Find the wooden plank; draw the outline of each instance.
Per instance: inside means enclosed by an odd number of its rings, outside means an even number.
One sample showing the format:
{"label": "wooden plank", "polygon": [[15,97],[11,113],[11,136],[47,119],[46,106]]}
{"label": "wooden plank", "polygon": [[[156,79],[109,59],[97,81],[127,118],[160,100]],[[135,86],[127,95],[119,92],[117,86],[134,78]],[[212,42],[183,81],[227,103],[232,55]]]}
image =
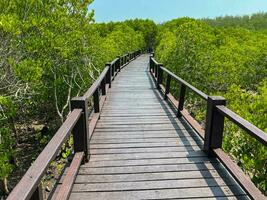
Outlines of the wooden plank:
{"label": "wooden plank", "polygon": [[222,187],[209,187],[191,188],[187,189],[187,188],[172,189],[158,190],[125,191],[111,192],[75,192],[70,195],[70,200],[83,199],[101,199],[118,200],[125,199],[129,200],[144,199],[173,199],[177,198],[182,199],[188,198],[186,199],[209,197],[226,197],[230,196],[231,197],[235,195],[244,195],[244,192],[240,191],[238,187],[234,186],[227,187],[226,185]]}
{"label": "wooden plank", "polygon": [[[114,113],[116,114],[101,113],[101,116],[106,117],[121,117],[136,116],[166,116],[166,113],[141,113],[143,114],[137,113],[130,113],[118,114]],[[173,117],[176,115],[172,114],[168,114],[167,116]]]}
{"label": "wooden plank", "polygon": [[100,149],[95,149],[91,148],[90,151],[91,155],[96,154],[109,154],[134,153],[145,153],[145,152],[149,153],[154,152],[154,153],[165,152],[177,152],[193,151],[197,151],[201,149],[197,146],[192,146],[192,148],[190,149],[186,149],[186,147],[166,147],[146,148],[116,148]]}
{"label": "wooden plank", "polygon": [[203,157],[207,155],[204,152],[200,151],[191,151],[189,152],[178,152],[180,153],[174,152],[167,152],[153,153],[155,152],[149,153],[140,153],[122,154],[107,154],[95,155],[91,155],[90,160],[93,161],[115,160],[126,160],[145,159],[153,159],[168,158],[172,158],[197,157]]}
{"label": "wooden plank", "polygon": [[106,167],[125,166],[133,166],[148,165],[152,166],[153,165],[167,165],[180,164],[182,163],[185,167],[185,164],[200,163],[211,161],[211,159],[207,157],[186,157],[182,158],[164,158],[156,159],[158,158],[152,159],[144,159],[124,160],[112,160],[94,161],[90,161],[91,167]]}
{"label": "wooden plank", "polygon": [[[113,133],[109,134],[106,132],[100,133],[102,132],[97,132],[99,133],[92,137],[92,139],[100,140],[109,139],[138,139],[161,138],[182,138],[186,137],[190,138],[195,136],[191,136],[189,133],[185,135],[186,134],[184,134],[180,136],[179,137],[178,133],[170,133],[166,132],[165,134],[161,134],[157,132],[150,134],[146,134],[146,132],[142,133],[132,134],[123,134],[123,132],[120,133],[122,134]],[[196,139],[198,139],[197,137]]]}
{"label": "wooden plank", "polygon": [[[138,165],[104,166],[93,166],[89,164],[82,165],[79,171],[79,175],[95,175],[128,174],[139,174],[152,173],[175,172],[185,172],[190,173],[193,171],[206,171],[215,170],[219,173],[225,171],[223,165],[218,162],[218,160],[214,159],[201,158],[197,158],[187,159],[168,159],[169,162],[164,162],[158,163],[160,162],[151,163],[147,162],[141,163],[132,163]],[[123,162],[129,164],[132,162]],[[159,161],[158,159],[153,161]],[[95,161],[94,164],[98,164]],[[167,161],[167,159],[164,160]]]}
{"label": "wooden plank", "polygon": [[85,183],[79,184],[75,183],[73,187],[73,192],[94,192],[99,191],[103,192],[108,191],[108,192],[115,191],[132,191],[141,190],[162,189],[166,189],[166,188],[170,189],[187,188],[204,187],[208,187],[231,186],[236,185],[236,183],[230,181],[230,178],[227,182],[220,178],[215,178],[210,178],[191,179],[169,180],[163,180],[132,182],[123,182],[101,183]]}
{"label": "wooden plank", "polygon": [[[158,126],[162,125],[166,127],[172,125],[178,127],[178,130],[179,129],[185,129],[184,126],[187,126],[184,122],[172,121],[166,118],[158,119],[153,120],[153,119],[150,120],[146,118],[142,118],[138,119],[125,117],[124,119],[120,120],[115,117],[113,118],[100,120],[98,128],[107,127],[114,127],[118,126],[127,127],[131,126],[135,127],[142,126]],[[188,128],[190,132],[191,130],[193,130]],[[180,128],[179,127],[180,125],[182,127]]]}
{"label": "wooden plank", "polygon": [[198,136],[195,132],[191,132],[191,130],[181,129],[182,130],[177,129],[179,130],[172,129],[172,130],[167,129],[159,130],[155,130],[139,131],[134,130],[118,131],[111,129],[110,129],[108,133],[105,129],[99,129],[95,130],[95,137],[103,135],[151,135],[149,134],[153,135],[160,134],[158,135],[174,134],[178,136],[176,137],[188,136],[188,134],[194,136]]}
{"label": "wooden plank", "polygon": [[84,152],[77,152],[79,153],[75,153],[74,157],[69,168],[67,173],[63,180],[62,185],[61,185],[56,197],[55,200],[66,200],[69,198],[70,194],[71,191],[78,172],[78,170],[81,164],[84,154]]}
{"label": "wooden plank", "polygon": [[[167,115],[163,116],[134,116],[118,117],[120,116],[116,117],[109,117],[101,116],[101,120],[104,122],[105,121],[131,121],[135,120],[139,121],[141,120],[145,120],[149,121],[148,120],[152,121],[157,120],[172,120],[176,121],[177,120],[173,118],[170,116]],[[184,123],[185,121],[180,120],[180,122]]]}
{"label": "wooden plank", "polygon": [[190,148],[190,146],[196,146],[198,145],[195,141],[191,140],[193,141],[188,141],[184,142],[180,141],[162,142],[144,143],[146,142],[136,143],[122,143],[104,144],[90,144],[90,147],[93,148],[129,148],[136,147],[134,148],[149,147],[161,147],[178,146],[184,146],[188,148]]}
{"label": "wooden plank", "polygon": [[91,144],[95,144],[102,143],[100,144],[110,143],[114,143],[112,144],[119,143],[140,143],[140,142],[144,143],[163,142],[172,142],[177,141],[186,142],[184,143],[191,141],[197,141],[197,139],[190,137],[168,137],[158,138],[152,137],[154,138],[123,138],[119,139],[115,138],[116,139],[111,138],[107,138],[101,139],[92,138],[91,143]]}
{"label": "wooden plank", "polygon": [[[140,173],[122,173],[120,170],[120,174],[114,174],[116,173],[110,174],[79,174],[76,179],[74,183],[105,183],[126,182],[134,182],[162,180],[174,180],[191,179],[212,178],[219,178],[222,176],[215,170],[199,170],[195,171],[184,171],[178,172],[180,171],[174,172],[158,172],[150,173],[152,172]],[[230,176],[226,174],[225,177],[229,179],[230,178],[232,178]],[[60,184],[64,180],[63,176],[62,178],[59,182]]]}
{"label": "wooden plank", "polygon": [[91,155],[96,154],[113,154],[138,153],[150,153],[155,152],[153,153],[168,152],[177,152],[194,151],[198,151],[201,149],[197,146],[193,146],[192,148],[188,149],[185,148],[187,147],[166,147],[148,148],[120,148],[114,149],[108,148],[110,149],[90,149],[90,151]]}

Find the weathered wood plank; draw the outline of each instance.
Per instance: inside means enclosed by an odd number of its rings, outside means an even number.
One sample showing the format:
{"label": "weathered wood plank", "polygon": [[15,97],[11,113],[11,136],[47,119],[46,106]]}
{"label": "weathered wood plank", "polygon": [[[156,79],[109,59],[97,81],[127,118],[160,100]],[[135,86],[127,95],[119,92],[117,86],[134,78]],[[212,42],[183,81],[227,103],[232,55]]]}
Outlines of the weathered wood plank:
{"label": "weathered wood plank", "polygon": [[93,161],[115,160],[126,160],[145,159],[151,159],[170,158],[175,158],[194,157],[202,157],[207,155],[202,151],[189,151],[187,152],[178,152],[180,153],[174,152],[165,152],[153,153],[155,152],[147,153],[140,153],[122,154],[107,154],[95,155],[91,155],[90,160]]}
{"label": "weathered wood plank", "polygon": [[[89,164],[82,165],[80,169],[79,174],[105,174],[141,174],[148,173],[171,172],[187,172],[191,173],[193,171],[205,171],[216,170],[219,172],[224,171],[225,168],[215,159],[209,160],[205,158],[193,158],[189,160],[187,159],[164,159],[163,162],[153,164],[153,163],[144,162],[140,163],[132,163],[136,165],[107,166],[92,166]],[[127,164],[131,164],[131,161],[127,162],[128,161],[121,161]],[[96,164],[100,162],[95,162],[92,164]],[[153,161],[161,161],[156,159]],[[164,161],[170,161],[169,163]]]}
{"label": "weathered wood plank", "polygon": [[107,192],[114,191],[133,191],[140,190],[163,189],[169,189],[174,188],[172,189],[183,188],[207,187],[230,186],[235,185],[237,184],[232,181],[231,183],[229,178],[226,185],[224,180],[220,178],[202,178],[204,177],[197,179],[192,179],[170,180],[163,180],[132,182],[124,182],[102,183],[85,183],[79,184],[75,183],[73,187],[73,192],[91,192],[102,191],[100,192],[109,191]]}
{"label": "weathered wood plank", "polygon": [[186,149],[186,147],[165,147],[147,148],[117,148],[117,149],[112,148],[104,149],[95,149],[91,148],[90,151],[91,154],[112,154],[129,153],[150,152],[148,153],[152,152],[156,153],[163,152],[178,152],[193,151],[197,151],[201,149],[197,146],[192,146],[192,149]]}
{"label": "weathered wood plank", "polygon": [[[179,136],[177,133],[163,134],[156,133],[152,134],[145,134],[147,132],[144,132],[144,134],[134,134],[135,133],[129,134],[119,134],[112,132],[110,135],[106,132],[100,133],[102,132],[98,132],[98,134],[92,137],[94,138],[91,138],[96,140],[113,139],[138,139],[161,138],[180,138],[187,137],[189,138],[194,137],[189,134]],[[195,137],[197,137],[196,135]],[[196,139],[197,141],[197,138]]]}
{"label": "weathered wood plank", "polygon": [[191,140],[193,141],[188,141],[184,142],[180,141],[162,142],[147,143],[143,142],[139,143],[122,143],[104,144],[90,144],[90,147],[93,148],[134,148],[132,147],[136,148],[151,147],[161,147],[178,146],[184,146],[188,148],[189,148],[192,146],[196,146],[198,145],[195,141]]}
{"label": "weathered wood plank", "polygon": [[83,199],[107,199],[112,200],[125,199],[129,200],[144,199],[170,199],[177,198],[181,199],[184,198],[191,199],[189,198],[216,197],[224,197],[236,195],[244,195],[244,192],[240,190],[237,186],[232,186],[228,187],[224,186],[225,187],[210,187],[192,188],[188,189],[184,188],[176,189],[154,190],[133,191],[103,192],[73,192],[70,197],[70,200]]}
{"label": "weathered wood plank", "polygon": [[[190,165],[191,164],[195,164],[207,162],[211,161],[211,159],[207,157],[189,157],[184,158],[174,158],[148,159],[144,159],[124,160],[112,160],[94,161],[90,161],[91,167],[106,167],[125,166],[133,166],[148,165],[152,166],[153,165],[167,165],[183,164],[182,168],[183,167],[187,166],[186,164]],[[178,165],[177,167],[181,167],[182,166]],[[214,162],[217,162],[215,159]],[[185,169],[186,170],[189,168]]]}
{"label": "weathered wood plank", "polygon": [[[110,173],[112,174],[80,174],[75,181],[76,185],[78,183],[104,183],[125,182],[136,182],[158,180],[176,180],[191,179],[212,178],[219,178],[222,176],[215,170],[201,170],[203,171],[197,170],[199,171],[190,171],[190,173],[182,171],[180,172],[158,172],[150,173],[152,172],[140,173],[124,173],[120,172],[120,174]],[[61,180],[58,182],[61,183],[64,179],[64,175]],[[230,176],[226,174],[225,177],[227,178],[231,178]]]}
{"label": "weathered wood plank", "polygon": [[93,139],[91,140],[91,144],[113,144],[130,143],[149,143],[166,142],[175,142],[175,141],[187,144],[188,143],[191,141],[193,142],[197,141],[197,140],[190,137],[185,137],[177,138],[179,137],[174,138],[172,137],[170,138],[133,138],[111,139]]}
{"label": "weathered wood plank", "polygon": [[107,132],[107,131],[102,129],[98,129],[94,131],[94,137],[106,135],[159,135],[174,134],[178,136],[176,137],[184,137],[192,134],[192,138],[194,136],[198,136],[196,133],[190,130],[182,129],[174,130],[176,129],[171,130],[167,129],[160,130],[156,130],[138,131],[133,130],[123,131],[115,131],[111,129]]}
{"label": "weathered wood plank", "polygon": [[65,175],[59,190],[55,198],[55,200],[66,200],[69,198],[70,194],[71,191],[78,172],[79,167],[82,161],[84,154],[84,152],[79,152],[75,154],[70,166],[68,170],[66,175]]}

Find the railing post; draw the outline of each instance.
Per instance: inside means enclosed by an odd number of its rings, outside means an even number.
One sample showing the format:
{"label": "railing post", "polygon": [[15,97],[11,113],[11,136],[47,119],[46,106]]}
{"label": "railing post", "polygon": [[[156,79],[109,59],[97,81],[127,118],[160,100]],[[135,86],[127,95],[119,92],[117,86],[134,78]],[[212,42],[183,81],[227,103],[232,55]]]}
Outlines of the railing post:
{"label": "railing post", "polygon": [[204,147],[204,151],[205,151],[210,155],[212,155],[212,149],[217,148],[221,148],[222,144],[223,135],[224,123],[224,116],[220,114],[218,110],[216,108],[217,105],[226,105],[226,99],[220,96],[209,96],[207,102],[206,124],[205,130]]}
{"label": "railing post", "polygon": [[74,152],[84,152],[84,162],[88,162],[89,158],[88,141],[89,137],[89,133],[88,114],[88,102],[86,98],[84,97],[73,97],[71,101],[71,110],[76,109],[82,109],[83,112],[73,129],[74,148]]}
{"label": "railing post", "polygon": [[43,200],[44,199],[43,196],[42,188],[42,184],[40,183],[37,187],[33,194],[32,195],[30,199],[31,200]]}
{"label": "railing post", "polygon": [[106,95],[106,80],[104,77],[103,80],[101,82],[101,91],[102,95]]}
{"label": "railing post", "polygon": [[[115,70],[115,66],[116,62],[112,64],[111,67],[111,73],[112,71],[111,75],[112,73],[112,78],[113,78]],[[112,79],[111,78],[111,80],[112,80]]]}
{"label": "railing post", "polygon": [[184,102],[186,91],[186,87],[185,85],[181,83],[180,90],[178,105],[177,117],[181,117],[182,116],[181,111],[182,111],[184,106]]}
{"label": "railing post", "polygon": [[118,66],[117,64],[118,68],[119,73],[121,69],[121,58],[122,57],[118,56],[118,62],[117,60],[118,64]]}
{"label": "railing post", "polygon": [[110,68],[109,69],[106,75],[106,83],[109,84],[109,88],[111,88],[112,77],[111,70],[111,64],[110,63],[106,63],[106,66]]}
{"label": "railing post", "polygon": [[171,76],[169,73],[167,76],[166,85],[164,98],[166,101],[168,97],[166,96],[169,94],[170,90]]}
{"label": "railing post", "polygon": [[160,89],[160,84],[162,84],[163,76],[163,72],[161,68],[163,65],[162,64],[158,64],[157,67],[158,68],[157,71],[157,88]]}
{"label": "railing post", "polygon": [[155,74],[156,80],[158,77],[158,65],[154,63]]}
{"label": "railing post", "polygon": [[149,60],[150,73],[151,71],[152,73],[152,63],[153,65],[152,61],[152,57],[154,56],[150,55]]}
{"label": "railing post", "polygon": [[94,111],[95,113],[99,113],[100,109],[99,102],[99,89],[97,88],[94,93],[93,96],[94,107]]}
{"label": "railing post", "polygon": [[156,63],[152,62],[152,74],[153,72],[155,76],[156,69],[155,68],[155,64]]}

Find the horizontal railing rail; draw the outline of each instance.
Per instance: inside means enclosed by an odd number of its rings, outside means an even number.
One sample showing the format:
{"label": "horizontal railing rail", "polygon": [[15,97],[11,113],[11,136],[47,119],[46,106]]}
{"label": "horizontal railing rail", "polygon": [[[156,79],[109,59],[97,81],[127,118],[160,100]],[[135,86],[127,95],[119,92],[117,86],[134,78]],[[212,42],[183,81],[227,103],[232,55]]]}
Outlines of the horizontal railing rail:
{"label": "horizontal railing rail", "polygon": [[[164,99],[170,101],[177,109],[177,117],[182,117],[183,116],[204,141],[204,145],[203,150],[211,156],[216,156],[225,166],[237,181],[252,199],[265,199],[264,195],[259,190],[237,165],[222,149],[222,145],[224,128],[224,119],[225,117],[245,131],[264,145],[267,146],[267,134],[226,107],[226,101],[223,97],[217,96],[210,96],[204,93],[167,69],[154,58],[154,53],[151,53],[150,60],[149,69],[155,81],[157,88],[164,93]],[[184,107],[184,104],[187,87],[207,102],[205,129],[194,119]],[[170,92],[171,80],[174,79],[180,83],[180,90],[178,100],[176,100]],[[163,73],[167,74],[165,86],[163,86]]]}
{"label": "horizontal railing rail", "polygon": [[190,84],[184,80],[173,73],[171,72],[167,69],[163,67],[160,67],[160,70],[163,70],[165,72],[173,78],[179,82],[184,85],[188,88],[190,89],[199,96],[203,99],[206,100],[208,99],[208,95],[207,95]]}
{"label": "horizontal railing rail", "polygon": [[[114,79],[118,72],[142,52],[139,50],[118,57],[111,62],[107,64],[99,76],[85,93],[82,97],[75,97],[71,99],[71,111],[64,122],[53,137],[46,146],[10,194],[6,200],[29,200],[27,199],[38,200],[43,199],[42,191],[41,180],[53,159],[54,159],[59,152],[61,147],[68,139],[71,133],[73,134],[74,148],[74,158],[70,167],[71,171],[66,175],[67,179],[63,181],[64,185],[57,195],[55,199],[67,199],[71,190],[73,184],[74,178],[81,163],[88,162],[90,154],[89,149],[89,143],[90,137],[100,116],[99,113],[104,102],[107,91],[107,89],[111,87],[111,83]],[[93,96],[93,104],[94,110],[93,114],[89,117],[88,99]],[[100,99],[100,90],[102,96]],[[88,123],[90,118],[90,124]]]}
{"label": "horizontal railing rail", "polygon": [[52,160],[56,157],[63,143],[65,143],[74,127],[76,123],[79,119],[82,113],[82,109],[74,109],[69,115],[65,121],[41,153],[37,158],[29,169],[8,197],[8,199],[15,199],[13,200],[22,199],[30,199],[34,193],[34,197],[38,195],[41,189],[39,186],[42,176],[43,176]]}
{"label": "horizontal railing rail", "polygon": [[253,137],[255,138],[264,145],[267,146],[267,134],[263,131],[257,127],[241,117],[237,114],[225,106],[216,106],[216,107],[221,114],[226,117],[231,121],[237,125],[248,133]]}

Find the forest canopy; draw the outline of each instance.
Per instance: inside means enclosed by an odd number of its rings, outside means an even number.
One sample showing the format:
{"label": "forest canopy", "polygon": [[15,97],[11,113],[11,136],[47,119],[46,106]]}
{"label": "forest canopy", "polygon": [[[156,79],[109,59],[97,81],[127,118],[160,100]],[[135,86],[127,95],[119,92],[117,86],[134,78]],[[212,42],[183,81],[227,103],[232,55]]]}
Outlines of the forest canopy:
{"label": "forest canopy", "polygon": [[[53,135],[66,117],[70,110],[70,99],[84,93],[99,75],[107,62],[112,60],[118,56],[138,49],[155,51],[155,57],[173,72],[209,95],[220,95],[226,97],[228,106],[234,111],[261,129],[267,132],[267,13],[260,13],[250,16],[234,17],[230,16],[213,19],[203,19],[199,20],[188,18],[175,19],[161,24],[157,24],[151,20],[135,19],[122,22],[96,23],[94,19],[94,11],[87,11],[92,0],[75,1],[71,0],[51,1],[17,0],[1,0],[0,5],[0,151],[0,166],[1,194],[7,194],[14,185],[9,186],[7,182],[23,164],[20,150],[29,144],[37,144],[38,148],[35,153],[38,154]],[[223,147],[252,179],[257,186],[266,194],[267,190],[267,149],[235,126],[227,124]],[[193,115],[202,123],[205,116],[203,102],[192,95],[187,103]],[[33,154],[28,163],[28,167],[35,158]],[[172,88],[175,94],[177,88]]]}

